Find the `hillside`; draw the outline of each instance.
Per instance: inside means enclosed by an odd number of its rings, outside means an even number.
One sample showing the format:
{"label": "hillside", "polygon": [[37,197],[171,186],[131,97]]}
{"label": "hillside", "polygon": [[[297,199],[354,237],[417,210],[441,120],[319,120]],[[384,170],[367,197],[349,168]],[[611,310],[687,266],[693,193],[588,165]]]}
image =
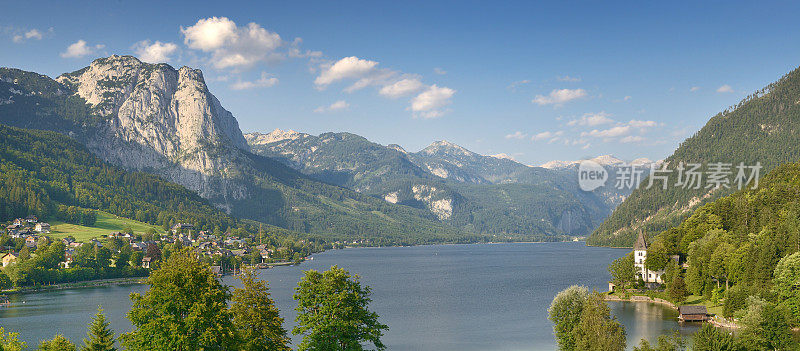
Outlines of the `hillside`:
{"label": "hillside", "polygon": [[177,222],[191,222],[200,228],[209,229],[238,227],[239,221],[218,210],[196,194],[179,185],[167,182],[155,176],[137,172],[128,172],[118,167],[110,165],[94,155],[82,145],[67,137],[53,132],[27,130],[0,125],[0,222],[33,214],[41,218],[62,219],[64,206],[105,211],[114,215],[156,225],[170,225]]}
{"label": "hillside", "polygon": [[[796,69],[777,81],[758,91],[731,108],[712,117],[702,129],[683,142],[673,154],[664,161],[674,170],[680,162],[708,164],[720,162],[733,164],[731,182],[737,173],[736,164],[755,165],[758,161],[762,167],[761,176],[783,163],[797,161],[800,157],[800,89],[800,70]],[[665,191],[660,187],[636,189],[593,233],[588,242],[592,245],[631,246],[635,237],[635,232],[640,228],[651,234],[657,233],[679,224],[699,206],[736,191],[737,185],[726,188],[706,188],[704,183],[699,189],[670,186],[677,182],[678,171],[673,171],[669,176],[669,185]],[[704,166],[701,170],[706,172],[710,169]]]}
{"label": "hillside", "polygon": [[439,222],[436,216],[427,211],[393,204],[309,177],[275,160],[251,154],[235,119],[207,89],[201,71],[184,67],[177,70],[165,64],[146,64],[131,56],[113,56],[96,60],[89,66],[54,80],[39,74],[12,69],[0,69],[0,122],[11,125],[53,130],[73,137],[102,159],[129,170],[151,173],[185,186],[234,216],[260,221],[295,231],[325,235],[332,238],[382,238],[401,243],[453,241],[467,238],[461,231]]}
{"label": "hillside", "polygon": [[772,299],[775,293],[772,289],[775,268],[781,258],[800,250],[800,163],[789,163],[777,167],[762,179],[757,189],[742,190],[703,205],[679,225],[663,232],[656,239],[651,249],[670,255],[679,254],[690,264],[685,276],[687,285],[694,294],[709,297],[728,286],[729,290],[723,296],[727,297],[725,305],[727,315],[745,306],[744,299],[748,296],[759,296]]}

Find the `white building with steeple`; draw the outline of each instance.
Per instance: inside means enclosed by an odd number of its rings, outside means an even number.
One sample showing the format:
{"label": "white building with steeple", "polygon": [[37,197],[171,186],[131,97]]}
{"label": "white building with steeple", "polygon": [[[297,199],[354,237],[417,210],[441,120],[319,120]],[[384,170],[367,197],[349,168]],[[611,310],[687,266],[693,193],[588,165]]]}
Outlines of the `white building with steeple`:
{"label": "white building with steeple", "polygon": [[648,245],[643,231],[639,231],[637,239],[634,248],[634,265],[638,276],[641,277],[644,282],[650,285],[654,284],[663,284],[662,277],[664,273],[664,270],[653,271],[646,268],[647,251]]}

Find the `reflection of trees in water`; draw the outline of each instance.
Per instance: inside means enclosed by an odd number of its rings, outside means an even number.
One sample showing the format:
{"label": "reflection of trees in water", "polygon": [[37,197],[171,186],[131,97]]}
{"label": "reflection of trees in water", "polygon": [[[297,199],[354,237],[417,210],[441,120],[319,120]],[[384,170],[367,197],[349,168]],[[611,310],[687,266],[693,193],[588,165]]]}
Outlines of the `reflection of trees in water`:
{"label": "reflection of trees in water", "polygon": [[656,341],[658,335],[671,333],[676,329],[683,337],[689,337],[695,333],[702,324],[696,323],[679,323],[677,311],[664,305],[642,302],[614,302],[608,302],[612,312],[625,327],[628,338],[628,346],[637,345],[642,338],[646,338],[652,342]]}

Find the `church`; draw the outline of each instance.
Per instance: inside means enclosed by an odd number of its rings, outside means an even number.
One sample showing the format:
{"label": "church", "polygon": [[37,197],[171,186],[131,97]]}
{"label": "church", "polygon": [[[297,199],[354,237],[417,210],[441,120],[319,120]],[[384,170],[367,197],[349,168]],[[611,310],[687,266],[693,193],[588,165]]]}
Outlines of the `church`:
{"label": "church", "polygon": [[663,284],[662,277],[664,274],[664,270],[655,271],[647,269],[645,264],[647,256],[647,251],[648,245],[643,231],[639,231],[637,239],[634,246],[634,265],[637,275],[650,287],[656,284]]}

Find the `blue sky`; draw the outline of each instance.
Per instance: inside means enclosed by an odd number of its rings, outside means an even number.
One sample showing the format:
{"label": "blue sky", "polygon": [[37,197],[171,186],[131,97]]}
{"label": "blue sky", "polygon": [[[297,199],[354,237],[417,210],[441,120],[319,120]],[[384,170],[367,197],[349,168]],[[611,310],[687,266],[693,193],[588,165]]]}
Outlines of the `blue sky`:
{"label": "blue sky", "polygon": [[540,164],[553,159],[576,159],[610,153],[624,159],[665,157],[713,115],[800,65],[800,4],[788,2],[502,2],[304,2],[177,2],[167,5],[156,2],[5,2],[0,17],[0,65],[41,72],[52,77],[87,66],[93,58],[115,54],[133,54],[155,61],[201,68],[213,93],[236,116],[243,131],[269,131],[278,128],[317,134],[329,131],[350,131],[382,144],[397,143],[413,152],[437,140],[448,140],[483,154],[505,153],[526,164]]}

